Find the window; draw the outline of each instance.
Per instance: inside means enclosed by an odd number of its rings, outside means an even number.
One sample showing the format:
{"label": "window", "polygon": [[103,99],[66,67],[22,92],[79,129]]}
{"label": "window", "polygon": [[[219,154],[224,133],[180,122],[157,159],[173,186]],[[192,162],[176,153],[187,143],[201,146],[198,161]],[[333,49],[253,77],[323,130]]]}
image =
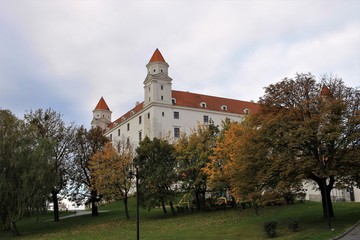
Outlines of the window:
{"label": "window", "polygon": [[179,112],[174,111],[174,119],[179,119]]}
{"label": "window", "polygon": [[205,102],[201,102],[200,106],[202,107],[200,108],[206,108],[206,103]]}
{"label": "window", "polygon": [[148,120],[150,117],[150,113],[147,114]]}
{"label": "window", "polygon": [[161,96],[161,100],[164,100],[163,96]]}
{"label": "window", "polygon": [[142,132],[140,130],[139,135],[139,142],[142,141]]}
{"label": "window", "polygon": [[179,138],[180,136],[180,128],[174,128],[174,136],[175,138]]}
{"label": "window", "polygon": [[130,144],[130,138],[128,137],[126,141],[126,145],[129,146]]}
{"label": "window", "polygon": [[227,111],[227,106],[226,105],[222,105],[221,108],[222,111]]}
{"label": "window", "polygon": [[164,113],[163,111],[162,114],[163,118],[165,114]]}
{"label": "window", "polygon": [[172,100],[172,104],[175,105],[176,103],[176,99],[174,97]]}
{"label": "window", "polygon": [[208,123],[209,121],[209,117],[206,115],[204,115],[203,118],[204,123]]}
{"label": "window", "polygon": [[248,114],[250,112],[249,109],[246,108],[242,111],[246,114]]}
{"label": "window", "polygon": [[120,129],[118,129],[118,136],[120,136],[120,133],[121,135]]}
{"label": "window", "polygon": [[161,90],[163,90],[163,85],[161,85]]}
{"label": "window", "polygon": [[139,124],[143,123],[142,122],[142,118],[143,117],[139,116]]}
{"label": "window", "polygon": [[109,140],[112,141],[112,134],[109,135]]}
{"label": "window", "polygon": [[131,130],[130,129],[130,123],[128,123],[127,126],[127,131]]}

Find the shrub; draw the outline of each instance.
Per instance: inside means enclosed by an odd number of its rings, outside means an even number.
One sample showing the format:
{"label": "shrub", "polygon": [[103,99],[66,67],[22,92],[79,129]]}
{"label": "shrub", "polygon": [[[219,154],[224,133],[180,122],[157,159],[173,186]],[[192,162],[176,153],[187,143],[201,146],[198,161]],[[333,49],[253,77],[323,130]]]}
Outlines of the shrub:
{"label": "shrub", "polygon": [[264,225],[264,229],[268,237],[272,238],[276,236],[276,234],[277,222],[275,221],[268,221],[270,222],[265,222]]}
{"label": "shrub", "polygon": [[294,220],[293,220],[288,223],[288,227],[291,231],[295,232],[299,230],[299,225],[298,221]]}

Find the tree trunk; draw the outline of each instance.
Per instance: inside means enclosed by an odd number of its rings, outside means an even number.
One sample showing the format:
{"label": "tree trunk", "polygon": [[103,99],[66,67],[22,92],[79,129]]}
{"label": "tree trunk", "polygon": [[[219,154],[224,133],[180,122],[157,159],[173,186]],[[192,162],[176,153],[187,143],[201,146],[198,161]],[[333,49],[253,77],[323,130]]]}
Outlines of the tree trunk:
{"label": "tree trunk", "polygon": [[54,216],[54,221],[59,221],[59,206],[58,202],[57,193],[54,189],[51,193],[52,195]]}
{"label": "tree trunk", "polygon": [[199,197],[199,193],[197,190],[195,193],[197,207],[198,212],[199,211],[201,210]]}
{"label": "tree trunk", "polygon": [[91,191],[91,198],[92,212],[92,216],[97,216],[99,215],[97,205],[97,191]]}
{"label": "tree trunk", "polygon": [[166,211],[165,203],[163,199],[161,199],[162,208],[164,213],[167,214],[167,209]]}
{"label": "tree trunk", "polygon": [[171,201],[169,202],[172,214],[175,215],[175,210],[173,204],[173,202]]}
{"label": "tree trunk", "polygon": [[16,226],[16,222],[15,221],[11,221],[10,226],[13,236],[20,236],[20,234]]}
{"label": "tree trunk", "polygon": [[326,178],[322,178],[318,183],[320,191],[321,191],[322,201],[323,214],[324,218],[333,217],[334,217],[334,213],[333,209],[332,202],[330,195],[330,193],[333,187],[333,183],[331,179],[329,185],[326,184]]}
{"label": "tree trunk", "polygon": [[126,193],[123,200],[124,202],[125,213],[126,219],[130,219],[128,208],[128,198]]}

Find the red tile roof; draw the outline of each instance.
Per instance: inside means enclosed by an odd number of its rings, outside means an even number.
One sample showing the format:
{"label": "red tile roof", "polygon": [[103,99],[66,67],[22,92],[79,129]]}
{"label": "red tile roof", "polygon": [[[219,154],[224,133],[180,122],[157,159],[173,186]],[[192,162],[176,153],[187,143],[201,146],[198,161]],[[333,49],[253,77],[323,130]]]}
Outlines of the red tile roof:
{"label": "red tile roof", "polygon": [[95,110],[110,110],[103,97],[102,96],[95,108]]}
{"label": "red tile roof", "polygon": [[332,96],[332,95],[328,87],[324,84],[322,87],[322,89],[320,93],[320,96],[328,96],[326,97]]}
{"label": "red tile roof", "polygon": [[151,58],[149,62],[149,63],[152,62],[165,62],[165,60],[162,55],[160,51],[157,49],[156,49]]}
{"label": "red tile roof", "polygon": [[[246,110],[252,113],[256,113],[259,109],[260,105],[256,103],[224,98],[205,95],[194,93],[172,90],[172,96],[175,100],[175,106],[179,106],[192,108],[203,109],[214,111],[231,113],[236,114],[246,114]],[[133,115],[142,110],[145,102],[142,102],[113,122],[108,125],[110,129],[121,123],[125,121]],[[200,105],[203,103],[207,104],[205,108]],[[221,109],[224,106],[226,106],[226,110]]]}
{"label": "red tile roof", "polygon": [[[176,101],[176,105],[194,108],[211,110],[214,111],[221,111],[230,113],[241,114],[245,114],[244,110],[247,109],[250,113],[255,113],[259,110],[260,106],[256,103],[237,100],[219,97],[205,95],[194,93],[188,92],[178,91],[172,90],[172,96]],[[201,106],[201,103],[205,103],[206,107],[205,108]],[[222,107],[227,107],[224,111]]]}

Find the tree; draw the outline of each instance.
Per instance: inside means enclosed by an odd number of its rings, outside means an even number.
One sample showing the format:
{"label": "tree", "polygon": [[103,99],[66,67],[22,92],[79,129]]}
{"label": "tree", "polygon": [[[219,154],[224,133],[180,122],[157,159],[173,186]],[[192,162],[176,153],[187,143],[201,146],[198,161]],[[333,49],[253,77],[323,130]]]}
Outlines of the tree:
{"label": "tree", "polygon": [[[261,111],[247,122],[250,126],[243,132],[249,136],[245,136],[239,150],[235,165],[242,169],[244,174],[248,173],[251,179],[256,178],[258,187],[262,190],[261,198],[274,198],[289,190],[296,190],[306,178],[316,182],[321,192],[324,217],[334,216],[330,195],[331,191],[335,185],[342,186],[346,184],[355,184],[358,177],[358,170],[360,166],[359,151],[360,132],[359,97],[359,90],[347,87],[340,78],[325,76],[318,83],[312,74],[297,74],[294,79],[286,78],[282,81],[265,88],[265,95],[260,99]],[[239,178],[245,175],[239,174]]]}
{"label": "tree", "polygon": [[47,182],[51,174],[48,167],[47,157],[51,152],[52,144],[44,138],[37,138],[36,134],[30,126],[25,124],[24,121],[20,120],[7,110],[0,110],[0,178],[0,213],[2,218],[3,224],[8,225],[12,231],[14,235],[20,235],[15,223],[22,218],[27,210],[35,207],[39,207],[44,201],[46,194],[49,192],[50,188]]}
{"label": "tree", "polygon": [[146,136],[143,141],[140,142],[139,146],[136,150],[137,156],[134,160],[134,164],[138,167],[139,187],[139,191],[142,204],[150,210],[151,207],[157,206],[159,201],[163,209],[164,213],[168,213],[164,203],[169,202],[172,212],[175,213],[173,206],[174,190],[171,188],[177,179],[176,170],[175,172],[176,162],[175,151],[172,145],[165,141],[167,140],[155,138],[151,140]]}
{"label": "tree", "polygon": [[132,145],[128,144],[125,140],[115,142],[115,149],[111,142],[106,143],[103,149],[91,156],[89,164],[92,174],[93,185],[103,197],[109,200],[119,199],[123,199],[125,210],[125,215],[127,219],[130,219],[128,208],[128,193],[131,187],[131,179],[129,179],[128,174],[131,168],[134,157],[134,149]]}
{"label": "tree", "polygon": [[103,130],[99,127],[93,128],[88,131],[82,126],[77,129],[75,137],[76,140],[74,148],[74,160],[71,171],[71,195],[70,200],[74,201],[78,203],[86,200],[91,203],[92,212],[92,216],[98,216],[98,212],[97,203],[100,199],[98,192],[92,181],[93,175],[92,171],[91,171],[89,162],[92,155],[99,151],[101,151],[108,140],[103,134]]}
{"label": "tree", "polygon": [[216,139],[216,143],[213,147],[213,153],[209,156],[209,160],[201,170],[207,175],[208,182],[208,186],[213,189],[222,191],[221,190],[230,188],[230,183],[226,173],[227,168],[229,164],[228,163],[231,157],[230,154],[232,151],[230,150],[236,149],[236,142],[237,138],[233,138],[225,137],[228,132],[229,128],[233,127],[236,122],[231,122],[229,118],[226,118],[222,123],[221,129]]}
{"label": "tree", "polygon": [[[25,115],[25,119],[28,124],[33,127],[37,138],[44,138],[52,144],[52,150],[47,157],[49,166],[52,175],[51,179],[52,183],[51,196],[54,208],[54,221],[59,221],[59,198],[58,194],[62,191],[62,195],[66,195],[66,188],[69,177],[68,171],[72,155],[72,147],[75,139],[75,128],[73,125],[65,126],[60,114],[50,108],[45,110],[39,109],[35,111],[31,111]],[[49,183],[50,185],[50,178]]]}
{"label": "tree", "polygon": [[194,194],[196,202],[197,208],[199,210],[205,209],[205,195],[207,188],[207,174],[203,170],[209,161],[216,143],[216,139],[219,132],[219,128],[212,123],[208,125],[198,125],[196,129],[193,130],[189,136],[183,134],[176,143],[176,149],[178,160],[179,168],[178,168],[180,179],[184,189]]}

